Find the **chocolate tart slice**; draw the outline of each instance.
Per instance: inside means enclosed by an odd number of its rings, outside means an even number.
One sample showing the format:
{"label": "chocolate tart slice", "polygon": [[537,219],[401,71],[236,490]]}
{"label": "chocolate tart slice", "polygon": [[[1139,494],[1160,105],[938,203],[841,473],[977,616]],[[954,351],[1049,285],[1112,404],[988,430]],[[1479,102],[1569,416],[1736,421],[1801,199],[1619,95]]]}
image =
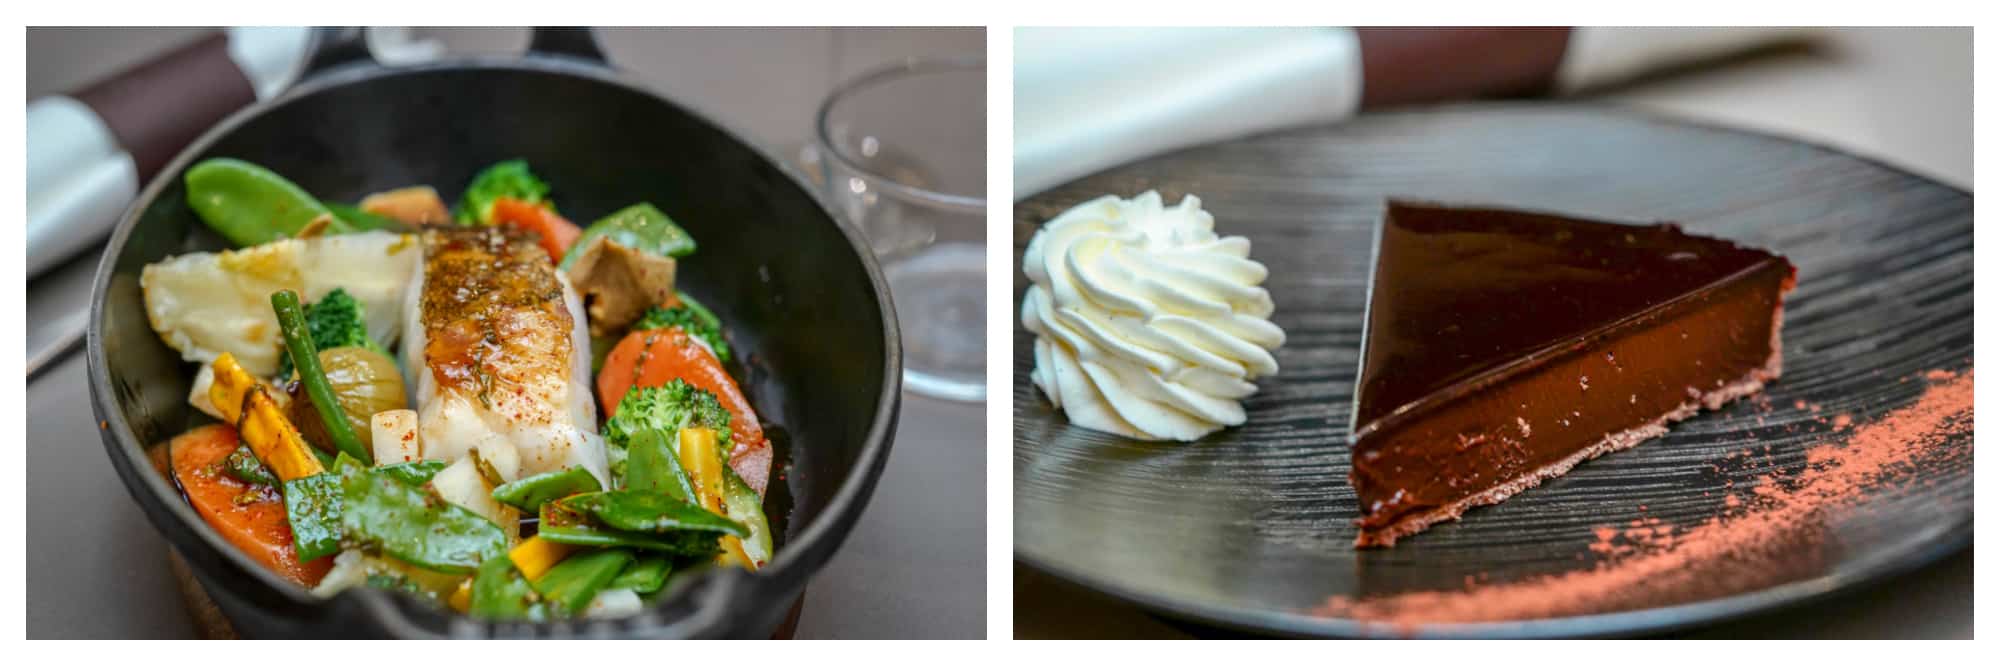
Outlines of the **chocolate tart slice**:
{"label": "chocolate tart slice", "polygon": [[1672,224],[1628,225],[1509,210],[1445,207],[1391,200],[1379,230],[1353,414],[1351,480],[1362,508],[1356,547],[1385,546],[1479,505],[1496,503],[1595,456],[1629,447],[1664,433],[1668,424],[1756,392],[1780,375],[1783,295],[1795,285],[1795,268],[1782,257],[1724,240],[1687,234]]}

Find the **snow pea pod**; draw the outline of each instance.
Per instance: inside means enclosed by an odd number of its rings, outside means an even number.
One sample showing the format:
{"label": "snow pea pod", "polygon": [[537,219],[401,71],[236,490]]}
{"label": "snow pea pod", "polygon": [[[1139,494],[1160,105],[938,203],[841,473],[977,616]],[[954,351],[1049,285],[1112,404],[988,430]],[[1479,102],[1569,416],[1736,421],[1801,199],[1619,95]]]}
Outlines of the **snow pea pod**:
{"label": "snow pea pod", "polygon": [[674,438],[666,431],[658,429],[648,429],[637,432],[627,445],[626,487],[634,491],[662,494],[684,502],[693,502],[694,492],[692,485],[674,450]]}
{"label": "snow pea pod", "polygon": [[758,569],[773,558],[774,547],[770,526],[762,505],[762,498],[728,466],[723,467],[724,480],[723,507],[728,517],[744,525],[750,534],[741,538],[744,553]]}
{"label": "snow pea pod", "polygon": [[438,501],[423,490],[407,484],[388,474],[374,474],[351,459],[342,459],[339,470],[344,492],[341,520],[344,533],[352,541],[421,568],[447,573],[470,573],[485,560],[505,557],[506,539],[503,529],[476,513],[450,502]]}
{"label": "snow pea pod", "polygon": [[637,556],[636,560],[607,585],[606,589],[630,589],[639,594],[650,594],[661,589],[672,570],[671,561],[666,556],[647,554]]}
{"label": "snow pea pod", "polygon": [[412,230],[411,226],[390,218],[363,210],[355,206],[333,202],[325,202],[324,205],[336,219],[356,231],[385,230],[407,232]]}
{"label": "snow pea pod", "polygon": [[305,562],[336,553],[340,550],[342,532],[344,499],[343,486],[340,476],[330,471],[290,480],[283,482],[283,496],[299,562]]}
{"label": "snow pea pod", "polygon": [[258,460],[247,445],[239,444],[237,448],[224,459],[225,471],[231,476],[243,482],[273,486],[280,486],[280,481],[271,470]]}
{"label": "snow pea pod", "polygon": [[444,461],[436,460],[421,460],[387,465],[375,468],[374,473],[387,475],[412,486],[422,486],[448,465]]}
{"label": "snow pea pod", "polygon": [[710,328],[718,329],[722,328],[719,318],[701,303],[682,291],[676,290],[676,298],[692,312],[700,323]]}
{"label": "snow pea pod", "polygon": [[595,476],[583,467],[574,467],[522,478],[494,488],[491,496],[497,501],[530,512],[537,512],[544,503],[577,494],[598,491],[602,489]]}
{"label": "snow pea pod", "polygon": [[750,532],[741,524],[687,502],[659,494],[629,490],[590,493],[567,498],[558,502],[565,509],[590,516],[607,527],[618,530],[643,533],[700,532],[718,536],[725,534],[740,537],[747,536]]}
{"label": "snow pea pod", "polygon": [[559,267],[566,273],[585,252],[581,251],[600,238],[606,238],[626,247],[657,256],[672,257],[683,257],[695,252],[697,247],[693,238],[661,211],[649,203],[639,203],[617,211],[589,225],[571,246],[573,251],[566,253]]}
{"label": "snow pea pod", "polygon": [[538,621],[546,619],[544,610],[538,602],[540,597],[507,557],[496,557],[481,563],[472,583],[468,613],[478,617],[501,620],[525,620]]}
{"label": "snow pea pod", "polygon": [[565,615],[574,616],[586,608],[594,597],[635,560],[631,551],[621,549],[606,549],[573,554],[537,579],[529,582],[551,607]]}
{"label": "snow pea pod", "polygon": [[549,541],[563,544],[604,548],[623,547],[662,552],[680,556],[703,558],[712,556],[719,551],[719,543],[715,535],[692,532],[685,532],[663,535],[608,529],[596,526],[574,525],[542,528],[537,535]]}
{"label": "snow pea pod", "polygon": [[354,231],[351,223],[333,215],[328,208],[304,190],[276,173],[250,162],[229,158],[212,158],[192,166],[184,177],[189,205],[208,226],[240,248],[291,237],[313,220],[323,215],[333,217],[327,233],[348,233]]}
{"label": "snow pea pod", "polygon": [[696,531],[681,531],[661,534],[620,530],[606,527],[589,516],[563,507],[563,502],[551,502],[544,505],[540,514],[539,537],[552,542],[579,546],[608,547],[624,547],[666,553],[670,555],[703,558],[711,557],[720,549],[716,533]]}

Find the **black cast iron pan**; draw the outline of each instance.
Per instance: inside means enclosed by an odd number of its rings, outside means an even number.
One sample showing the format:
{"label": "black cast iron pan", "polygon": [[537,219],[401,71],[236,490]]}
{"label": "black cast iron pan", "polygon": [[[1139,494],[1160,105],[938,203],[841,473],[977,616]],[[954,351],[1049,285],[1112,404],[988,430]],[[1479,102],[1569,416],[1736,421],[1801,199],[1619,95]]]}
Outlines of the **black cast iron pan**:
{"label": "black cast iron pan", "polygon": [[[232,115],[186,148],[150,183],[120,221],[98,271],[88,333],[89,381],[106,451],[129,491],[241,634],[253,637],[767,637],[851,530],[884,468],[900,402],[901,351],[892,304],[875,262],[859,238],[837,222],[800,178],[716,122],[628,82],[610,68],[587,29],[538,29],[525,56],[384,68],[370,59],[357,29],[321,29],[298,83],[285,93]],[[138,279],[142,266],[179,253],[227,247],[188,209],[181,175],[201,159],[225,155],[265,165],[321,197],[343,201],[395,186],[430,183],[449,199],[482,167],[507,158],[525,158],[556,187],[556,201],[572,219],[589,221],[633,202],[652,201],[690,231],[702,249],[684,264],[681,287],[714,309],[745,356],[738,375],[780,449],[770,497],[792,503],[775,560],[756,575],[731,569],[692,578],[646,614],[622,620],[537,624],[495,624],[455,615],[387,591],[360,588],[323,601],[255,565],[205,525],[147,460],[145,449],[207,419],[184,402],[194,369],[156,338],[146,319]]]}

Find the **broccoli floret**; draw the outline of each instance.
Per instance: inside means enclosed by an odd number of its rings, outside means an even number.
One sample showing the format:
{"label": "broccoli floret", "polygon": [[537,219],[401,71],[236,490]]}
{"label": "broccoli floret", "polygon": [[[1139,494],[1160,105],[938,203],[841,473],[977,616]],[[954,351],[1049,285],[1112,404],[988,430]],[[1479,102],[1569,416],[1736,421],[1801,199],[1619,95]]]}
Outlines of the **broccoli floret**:
{"label": "broccoli floret", "polygon": [[707,344],[721,362],[728,363],[732,360],[730,348],[711,315],[706,316],[684,301],[670,308],[652,307],[632,326],[636,330],[645,330],[674,327],[678,327]]}
{"label": "broccoli floret", "polygon": [[325,349],[349,346],[379,347],[368,333],[362,304],[341,288],[335,288],[318,301],[305,307],[306,322],[317,349]]}
{"label": "broccoli floret", "polygon": [[730,449],[730,413],[711,392],[693,386],[680,379],[676,379],[663,386],[648,388],[634,388],[619,402],[616,414],[607,421],[604,431],[607,442],[623,449],[632,436],[644,430],[658,430],[673,434],[686,427],[707,427],[716,431],[719,444],[724,452]]}
{"label": "broccoli floret", "polygon": [[[307,327],[315,348],[322,351],[339,347],[361,347],[389,355],[368,333],[362,304],[342,289],[336,287],[319,301],[305,306],[304,311]],[[280,377],[289,377],[293,371],[293,363],[289,354],[281,354]]]}
{"label": "broccoli floret", "polygon": [[483,226],[493,224],[493,205],[498,198],[505,197],[547,206],[553,211],[553,205],[545,200],[551,188],[532,173],[524,160],[516,159],[494,164],[476,175],[461,198],[456,213],[456,222],[463,226]]}

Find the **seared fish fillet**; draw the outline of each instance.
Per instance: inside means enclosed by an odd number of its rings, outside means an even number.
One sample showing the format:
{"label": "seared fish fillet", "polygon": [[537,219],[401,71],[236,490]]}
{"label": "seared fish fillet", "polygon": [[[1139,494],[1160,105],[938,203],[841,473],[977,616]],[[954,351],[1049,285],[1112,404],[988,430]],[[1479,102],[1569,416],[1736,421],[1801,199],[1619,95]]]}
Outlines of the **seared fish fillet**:
{"label": "seared fish fillet", "polygon": [[535,241],[497,228],[425,231],[424,261],[407,297],[403,354],[418,408],[423,457],[452,462],[474,450],[505,480],[581,465],[610,487],[605,446],[598,433],[590,380],[589,340],[581,300]]}

